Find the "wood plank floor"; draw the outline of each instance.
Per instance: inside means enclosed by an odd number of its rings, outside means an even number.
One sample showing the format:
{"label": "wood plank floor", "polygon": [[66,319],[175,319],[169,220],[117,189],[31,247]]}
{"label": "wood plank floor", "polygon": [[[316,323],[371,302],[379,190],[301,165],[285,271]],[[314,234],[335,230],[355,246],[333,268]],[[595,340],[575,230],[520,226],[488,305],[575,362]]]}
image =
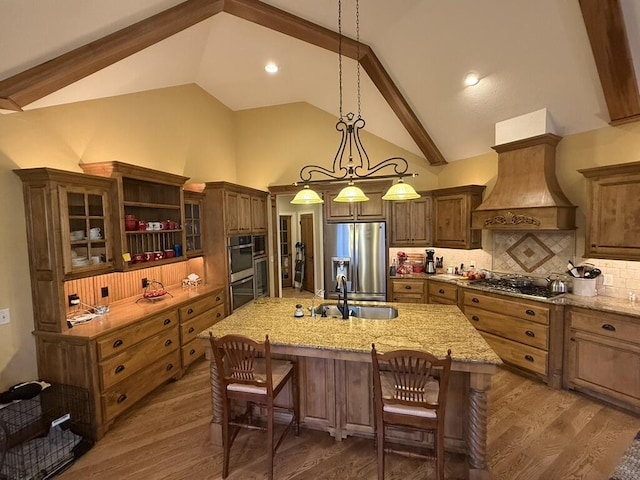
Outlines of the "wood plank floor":
{"label": "wood plank floor", "polygon": [[[606,480],[640,428],[640,419],[571,392],[554,390],[505,370],[500,370],[494,378],[489,400],[488,449],[492,478],[506,480]],[[202,361],[193,365],[183,378],[161,388],[117,420],[106,436],[59,478],[63,480],[187,479],[217,480],[221,478],[221,449],[208,444],[208,425],[211,413],[207,361]],[[276,457],[275,478],[295,480],[367,480],[376,478],[376,459],[372,440],[352,438],[337,443],[328,434],[303,429],[299,438],[288,434]],[[265,479],[264,433],[260,432],[241,432],[231,451],[230,480]],[[387,479],[414,480],[433,477],[433,463],[387,454]],[[465,479],[463,458],[450,454],[447,458],[447,479]]]}

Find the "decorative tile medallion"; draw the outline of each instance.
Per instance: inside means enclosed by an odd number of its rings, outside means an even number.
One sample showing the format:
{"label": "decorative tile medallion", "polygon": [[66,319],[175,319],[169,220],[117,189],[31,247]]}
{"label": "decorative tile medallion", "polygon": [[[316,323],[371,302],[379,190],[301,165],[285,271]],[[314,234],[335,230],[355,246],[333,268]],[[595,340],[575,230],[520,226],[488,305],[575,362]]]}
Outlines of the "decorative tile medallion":
{"label": "decorative tile medallion", "polygon": [[493,271],[500,272],[530,274],[544,277],[550,274],[566,272],[567,260],[575,258],[575,231],[570,231],[502,232],[492,231],[493,241]]}
{"label": "decorative tile medallion", "polygon": [[519,240],[505,251],[525,272],[529,273],[533,272],[545,263],[553,258],[554,252],[535,236],[531,233],[527,233]]}

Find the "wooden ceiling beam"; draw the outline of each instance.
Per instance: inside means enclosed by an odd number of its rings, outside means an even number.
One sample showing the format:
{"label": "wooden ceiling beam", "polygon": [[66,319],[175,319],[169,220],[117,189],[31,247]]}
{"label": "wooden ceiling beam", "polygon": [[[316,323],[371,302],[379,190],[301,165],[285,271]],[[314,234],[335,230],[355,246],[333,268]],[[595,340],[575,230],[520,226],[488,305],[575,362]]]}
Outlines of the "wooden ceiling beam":
{"label": "wooden ceiling beam", "polygon": [[609,112],[610,120],[613,125],[640,120],[640,94],[630,49],[622,10],[619,0],[580,0],[580,6]]}
{"label": "wooden ceiling beam", "polygon": [[25,106],[58,90],[69,85],[198,23],[222,11],[223,0],[189,0],[92,42],[70,51],[55,58],[0,81],[0,108],[11,110],[20,110]]}
{"label": "wooden ceiling beam", "polygon": [[[29,104],[198,23],[222,11],[300,40],[337,53],[339,49],[339,36],[336,32],[256,0],[188,0],[171,8],[60,56],[0,81],[0,108],[18,111]],[[447,162],[371,48],[350,38],[342,36],[342,54],[346,57],[358,60],[431,165],[441,165]]]}

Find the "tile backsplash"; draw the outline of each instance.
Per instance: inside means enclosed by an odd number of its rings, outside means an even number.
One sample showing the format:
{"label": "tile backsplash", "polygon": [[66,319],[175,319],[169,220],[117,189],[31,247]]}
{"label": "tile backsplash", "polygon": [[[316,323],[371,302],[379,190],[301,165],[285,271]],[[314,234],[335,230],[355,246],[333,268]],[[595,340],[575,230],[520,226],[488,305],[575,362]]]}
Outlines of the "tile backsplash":
{"label": "tile backsplash", "polygon": [[[396,258],[399,250],[409,254],[411,258],[417,257],[424,258],[425,248],[434,248],[437,256],[444,256],[444,266],[459,266],[463,263],[467,268],[472,262],[479,268],[505,273],[518,273],[543,279],[553,273],[567,273],[567,260],[572,260],[577,265],[584,263],[593,264],[604,273],[597,278],[597,295],[621,298],[628,298],[631,291],[640,297],[640,262],[582,258],[576,255],[576,235],[574,231],[541,232],[499,232],[495,231],[490,234],[488,244],[492,245],[493,252],[485,250],[462,250],[433,247],[389,248],[389,264]],[[604,285],[605,274],[610,276],[612,285]]]}

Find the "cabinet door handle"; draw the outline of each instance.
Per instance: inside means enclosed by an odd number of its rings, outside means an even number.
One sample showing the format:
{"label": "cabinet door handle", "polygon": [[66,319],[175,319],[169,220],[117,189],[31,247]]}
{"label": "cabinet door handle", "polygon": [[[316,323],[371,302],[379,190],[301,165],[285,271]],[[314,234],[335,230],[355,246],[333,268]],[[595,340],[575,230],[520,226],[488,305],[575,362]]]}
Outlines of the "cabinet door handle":
{"label": "cabinet door handle", "polygon": [[570,340],[570,341],[575,342],[576,341],[575,337],[571,337]]}
{"label": "cabinet door handle", "polygon": [[527,309],[525,313],[530,316],[535,316],[536,314],[533,310]]}
{"label": "cabinet door handle", "polygon": [[196,330],[195,329],[194,327],[190,327],[188,331],[188,333],[192,333]]}
{"label": "cabinet door handle", "polygon": [[117,400],[118,405],[119,404],[122,403],[127,400],[127,396],[126,394],[122,394]]}
{"label": "cabinet door handle", "polygon": [[123,345],[124,342],[120,339],[117,339],[113,344],[113,348],[117,348]]}
{"label": "cabinet door handle", "polygon": [[170,324],[171,322],[172,321],[168,318],[166,319],[165,319],[163,323],[165,326]]}
{"label": "cabinet door handle", "polygon": [[220,301],[221,299],[220,295],[219,297],[218,295],[216,298],[216,301]]}
{"label": "cabinet door handle", "polygon": [[189,353],[190,355],[194,355],[196,352],[196,350],[195,349],[191,349]]}
{"label": "cabinet door handle", "polygon": [[407,290],[411,290],[412,287],[409,285],[405,285],[405,287],[403,287]]}
{"label": "cabinet door handle", "polygon": [[602,327],[602,329],[613,332],[617,331],[616,330],[616,329],[613,325],[609,324],[603,324]]}
{"label": "cabinet door handle", "polygon": [[115,373],[118,374],[125,370],[125,366],[123,365],[118,365],[115,370]]}
{"label": "cabinet door handle", "polygon": [[534,358],[530,355],[526,355],[524,356],[525,360],[526,360],[530,362],[534,362]]}
{"label": "cabinet door handle", "polygon": [[221,313],[219,311],[216,316],[216,318],[220,318],[221,317]]}
{"label": "cabinet door handle", "polygon": [[475,322],[480,321],[479,317],[475,315],[473,317],[472,315],[472,320],[477,321]]}
{"label": "cabinet door handle", "polygon": [[190,307],[187,311],[187,314],[190,315],[195,311],[191,308]]}
{"label": "cabinet door handle", "polygon": [[530,330],[526,330],[525,333],[527,336],[531,337],[535,337],[535,333],[534,332]]}
{"label": "cabinet door handle", "polygon": [[474,297],[472,299],[473,304],[474,303],[480,303],[480,300],[478,298]]}
{"label": "cabinet door handle", "polygon": [[172,339],[171,341],[170,339],[166,341],[164,345],[166,346],[164,347],[167,347],[171,345],[172,343]]}
{"label": "cabinet door handle", "polygon": [[166,370],[167,371],[169,371],[173,369],[173,363],[172,365],[171,363],[167,365]]}
{"label": "cabinet door handle", "polygon": [[445,290],[443,289],[439,289],[439,293],[442,294],[446,293],[445,292]]}

